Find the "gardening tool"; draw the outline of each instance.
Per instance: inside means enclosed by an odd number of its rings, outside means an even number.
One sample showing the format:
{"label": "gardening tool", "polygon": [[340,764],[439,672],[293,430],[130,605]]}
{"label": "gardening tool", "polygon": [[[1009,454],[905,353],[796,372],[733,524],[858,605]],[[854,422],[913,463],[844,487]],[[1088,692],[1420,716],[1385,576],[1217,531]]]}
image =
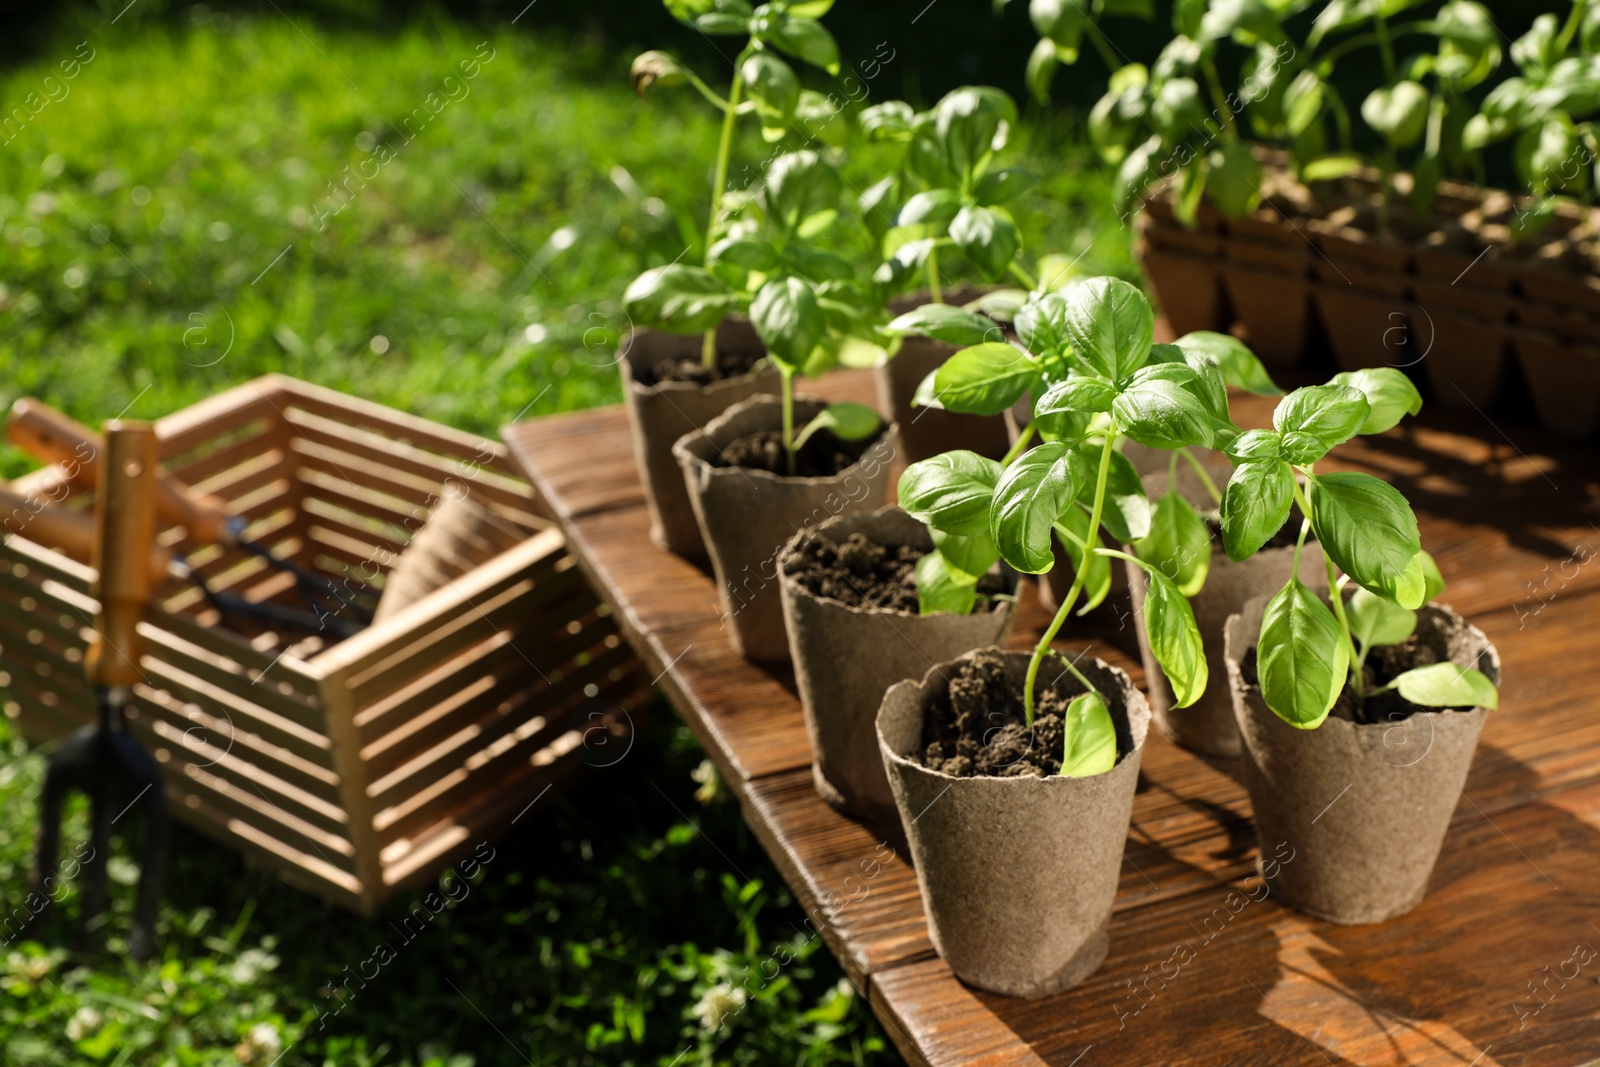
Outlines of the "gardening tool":
{"label": "gardening tool", "polygon": [[[267,601],[252,601],[236,594],[214,592],[202,575],[191,567],[184,556],[152,542],[148,567],[151,576],[169,575],[192,583],[208,603],[225,618],[245,617],[272,624],[291,627],[310,632],[330,632],[342,639],[360,630],[360,625],[331,614],[319,615]],[[28,499],[0,483],[0,530],[24,536],[37,543],[79,557],[91,557],[96,524],[91,514],[38,504],[38,497]]]}
{"label": "gardening tool", "polygon": [[[35,890],[47,903],[54,900],[63,805],[69,790],[77,789],[90,797],[92,829],[89,853],[83,864],[85,882],[81,918],[84,940],[93,943],[105,908],[111,832],[115,822],[137,804],[147,819],[140,857],[140,878],[128,947],[135,960],[148,960],[155,948],[155,923],[168,852],[169,827],[165,793],[157,763],[125,726],[123,715],[132,685],[141,680],[139,620],[152,586],[151,557],[155,527],[154,489],[158,444],[151,424],[114,420],[106,424],[105,461],[100,465],[92,560],[96,575],[92,590],[100,604],[94,636],[85,658],[86,675],[94,688],[99,711],[97,723],[74,732],[48,756],[41,800]],[[131,787],[132,800],[126,800],[121,785]]]}
{"label": "gardening tool", "polygon": [[[298,590],[314,617],[341,620],[348,615],[364,626],[372,621],[372,610],[353,593],[335,583],[274,555],[268,548],[243,536],[247,521],[230,513],[225,502],[213,496],[195,494],[170,474],[158,471],[154,485],[156,512],[164,521],[185,527],[194,540],[236,546],[295,579]],[[62,465],[76,480],[92,480],[98,467],[99,443],[92,431],[65,415],[30,397],[15,401],[5,434],[13,443],[45,461]],[[337,627],[342,633],[354,632],[347,622]]]}

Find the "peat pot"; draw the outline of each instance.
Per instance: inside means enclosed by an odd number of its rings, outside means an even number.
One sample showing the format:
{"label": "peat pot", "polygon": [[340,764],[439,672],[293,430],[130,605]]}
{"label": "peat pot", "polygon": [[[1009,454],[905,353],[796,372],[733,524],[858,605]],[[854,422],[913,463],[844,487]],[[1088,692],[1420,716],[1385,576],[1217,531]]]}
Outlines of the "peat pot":
{"label": "peat pot", "polygon": [[[1083,980],[1100,966],[1109,948],[1109,922],[1120,873],[1149,713],[1145,700],[1124,672],[1096,658],[1078,665],[1106,700],[1117,729],[1119,760],[1112,770],[1090,778],[1019,776],[952,777],[908,757],[923,751],[924,724],[932,703],[948,691],[949,679],[979,654],[973,653],[930,668],[920,682],[903,681],[888,691],[877,720],[878,740],[914,863],[933,944],[961,981],[1000,994],[1031,998],[1054,994]],[[1005,674],[1019,698],[1030,655],[1003,651]],[[1057,690],[1065,696],[1082,690],[1076,680],[1063,673]]]}
{"label": "peat pot", "polygon": [[[1301,730],[1281,720],[1266,705],[1257,686],[1246,684],[1239,665],[1257,643],[1265,598],[1254,598],[1227,623],[1225,655],[1245,752],[1244,779],[1251,798],[1261,853],[1278,857],[1272,888],[1283,901],[1308,914],[1341,924],[1377,923],[1410,911],[1422,899],[1463,786],[1488,709],[1418,711],[1403,719],[1362,724],[1331,715],[1317,729]],[[1418,611],[1417,638],[1442,661],[1479,669],[1498,685],[1500,671],[1499,655],[1482,632],[1445,606],[1429,605]]]}
{"label": "peat pot", "polygon": [[[788,544],[779,565],[783,613],[807,730],[814,754],[813,770],[817,791],[836,810],[873,824],[893,824],[898,818],[876,738],[875,719],[888,688],[898,682],[921,677],[932,664],[952,659],[974,649],[1006,643],[1015,615],[1015,574],[1008,577],[1008,594],[983,602],[968,616],[942,612],[926,615],[884,608],[855,607],[811,592],[789,572],[806,532],[800,532]],[[934,547],[927,528],[895,506],[877,512],[842,515],[817,526],[816,532],[840,543],[857,533],[878,546],[909,546],[925,553]]]}
{"label": "peat pot", "polygon": [[[841,514],[875,510],[886,503],[897,444],[897,429],[891,422],[855,463],[828,477],[788,477],[758,469],[713,465],[727,447],[746,435],[782,429],[782,402],[777,396],[754,396],[734,406],[701,429],[685,435],[673,446],[719,589],[722,616],[735,651],[752,661],[787,661],[789,649],[778,585],[778,557],[786,542],[799,529],[814,527]],[[795,427],[804,426],[827,406],[825,401],[801,397],[795,399]]]}
{"label": "peat pot", "polygon": [[[776,394],[780,388],[780,373],[769,363],[760,364],[753,373],[703,384],[678,380],[644,385],[658,361],[699,355],[703,335],[679,335],[651,329],[634,330],[623,343],[619,364],[631,437],[651,522],[651,540],[660,548],[692,559],[704,559],[706,552],[680,468],[671,450],[679,438],[702,427],[730,407],[756,394]],[[766,351],[749,320],[729,317],[717,327],[718,352],[756,356]]]}

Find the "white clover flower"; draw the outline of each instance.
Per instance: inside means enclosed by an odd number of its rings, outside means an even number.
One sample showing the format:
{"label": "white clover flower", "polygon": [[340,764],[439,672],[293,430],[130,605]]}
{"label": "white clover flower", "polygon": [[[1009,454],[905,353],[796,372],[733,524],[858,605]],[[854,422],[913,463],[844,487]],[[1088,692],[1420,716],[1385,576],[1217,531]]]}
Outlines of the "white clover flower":
{"label": "white clover flower", "polygon": [[103,1024],[103,1019],[99,1012],[87,1005],[78,1008],[66,1024],[65,1033],[69,1040],[75,1043],[83,1040],[99,1030]]}
{"label": "white clover flower", "polygon": [[692,1010],[692,1014],[699,1020],[701,1027],[710,1032],[716,1032],[729,1017],[741,1011],[748,997],[745,990],[725,982],[709,987],[702,995]]}
{"label": "white clover flower", "polygon": [[709,804],[718,798],[722,791],[721,781],[715,766],[709,758],[703,760],[691,773],[690,777],[700,785],[695,794],[696,800],[703,805]]}
{"label": "white clover flower", "polygon": [[244,1039],[234,1049],[235,1056],[241,1064],[269,1063],[276,1059],[282,1048],[282,1039],[277,1029],[272,1023],[258,1023],[252,1027]]}
{"label": "white clover flower", "polygon": [[229,977],[237,985],[252,985],[261,973],[274,970],[278,963],[278,959],[270,953],[258,948],[249,948],[241,952],[229,968]]}

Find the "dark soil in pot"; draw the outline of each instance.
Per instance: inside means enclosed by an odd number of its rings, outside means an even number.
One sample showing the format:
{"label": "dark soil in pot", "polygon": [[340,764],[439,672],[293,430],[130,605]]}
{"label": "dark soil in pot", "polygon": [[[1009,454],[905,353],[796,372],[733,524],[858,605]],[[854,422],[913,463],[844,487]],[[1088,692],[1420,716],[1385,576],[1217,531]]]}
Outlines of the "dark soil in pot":
{"label": "dark soil in pot", "polygon": [[930,665],[978,648],[1005,643],[1014,617],[1016,577],[996,569],[979,581],[980,598],[970,614],[937,613],[920,616],[913,572],[917,561],[933,547],[926,527],[895,507],[876,512],[847,515],[795,535],[781,558],[783,607],[802,705],[815,756],[813,771],[818,793],[835,808],[877,826],[898,828],[898,818],[876,740],[875,718],[887,688],[901,681],[921,677]]}
{"label": "dark soil in pot", "polygon": [[696,560],[707,554],[679,466],[672,452],[674,443],[685,434],[702,427],[731,406],[760,393],[777,393],[781,381],[775,368],[759,362],[766,352],[749,321],[742,319],[728,319],[718,327],[718,365],[714,375],[700,364],[701,336],[672,334],[654,330],[635,330],[625,342],[619,365],[634,451],[651,520],[651,539],[658,547]]}
{"label": "dark soil in pot", "polygon": [[[780,446],[775,462],[767,445],[782,427],[782,403],[777,397],[755,396],[732,408],[700,430],[684,436],[673,446],[719,586],[724,622],[735,650],[751,660],[786,661],[789,651],[778,584],[778,555],[795,531],[813,527],[839,515],[875,509],[885,504],[890,485],[890,467],[897,453],[897,432],[888,423],[875,438],[854,444],[827,441],[820,432],[801,454],[807,469],[826,473],[788,475]],[[827,406],[822,400],[796,398],[794,415],[796,428],[803,426]],[[729,463],[730,449],[753,465]]]}
{"label": "dark soil in pot", "polygon": [[[1352,696],[1342,696],[1336,711],[1315,730],[1295,729],[1270,711],[1252,680],[1255,649],[1265,600],[1257,597],[1227,623],[1226,654],[1238,721],[1247,754],[1244,777],[1252,802],[1261,854],[1280,857],[1269,880],[1276,895],[1299,910],[1340,924],[1375,923],[1409,911],[1421,901],[1463,786],[1487,709],[1421,709],[1395,697],[1369,702],[1361,722],[1354,721]],[[1481,632],[1444,606],[1421,608],[1414,640],[1390,653],[1373,652],[1375,675],[1380,678],[1428,662],[1447,661],[1478,669],[1498,683],[1499,655]]]}
{"label": "dark soil in pot", "polygon": [[[1028,746],[1015,746],[1011,774],[953,776],[923,763],[929,744],[971,740],[985,752],[980,719],[994,713],[1014,737],[1020,726],[1022,688],[1029,654],[987,649],[932,667],[920,682],[902,682],[887,692],[877,722],[879,744],[910,848],[934,945],[960,980],[980,988],[1012,996],[1041,997],[1068,988],[1095,972],[1109,947],[1109,920],[1118,882],[1149,713],[1143,697],[1122,672],[1098,659],[1078,665],[1106,700],[1117,728],[1119,760],[1110,771],[1083,779],[1043,773],[1049,762],[1028,762]],[[1040,702],[1052,705],[1083,690],[1071,674],[1041,671]]]}
{"label": "dark soil in pot", "polygon": [[856,441],[844,441],[828,430],[820,430],[807,440],[796,453],[794,471],[789,469],[781,430],[762,430],[733,440],[722,448],[712,461],[714,466],[764,471],[775,475],[808,478],[825,478],[834,476],[856,463],[877,442],[878,438]]}

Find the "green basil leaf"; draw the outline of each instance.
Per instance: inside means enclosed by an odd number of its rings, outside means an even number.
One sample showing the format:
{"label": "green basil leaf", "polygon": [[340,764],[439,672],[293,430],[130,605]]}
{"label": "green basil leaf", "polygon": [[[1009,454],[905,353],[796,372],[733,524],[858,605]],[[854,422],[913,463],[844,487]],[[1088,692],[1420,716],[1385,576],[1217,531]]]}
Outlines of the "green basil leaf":
{"label": "green basil leaf", "polygon": [[1417,521],[1409,504],[1397,489],[1370,475],[1352,472],[1336,472],[1308,478],[1313,528],[1326,555],[1356,583],[1411,610],[1422,605],[1427,586],[1418,556],[1421,550]]}
{"label": "green basil leaf", "polygon": [[950,569],[943,555],[937,551],[927,553],[919,559],[914,570],[919,602],[919,613],[925,615],[937,612],[948,612],[965,615],[971,612],[976,600],[975,582],[966,575]]}
{"label": "green basil leaf", "polygon": [[816,433],[823,430],[831,431],[837,438],[846,441],[857,441],[865,439],[877,433],[882,425],[882,418],[875,409],[858,403],[848,402],[836,402],[828,406],[807,424],[794,439],[794,447],[797,451]]}
{"label": "green basil leaf", "polygon": [[943,408],[950,411],[978,415],[999,415],[1024,395],[1039,377],[1038,364],[1010,344],[991,342],[970,347],[957,352],[940,367],[935,376],[936,394]]}
{"label": "green basil leaf", "polygon": [[1152,653],[1170,682],[1176,707],[1188,707],[1202,696],[1208,683],[1208,669],[1201,637],[1190,605],[1174,583],[1162,573],[1146,569],[1149,581],[1144,606],[1144,622],[1148,644]]}
{"label": "green basil leaf", "polygon": [[969,86],[954,90],[941,99],[933,110],[934,131],[950,165],[958,174],[971,172],[1006,140],[1009,129],[1015,126],[1017,117],[1015,105],[1007,94],[990,86],[974,87]]}
{"label": "green basil leaf", "polygon": [[826,319],[811,285],[802,278],[790,277],[771,280],[764,284],[753,300],[750,310],[751,320],[771,357],[793,373],[804,366],[827,333]]}
{"label": "green basil leaf", "polygon": [[1399,644],[1414,632],[1417,620],[1416,613],[1391,602],[1358,586],[1345,604],[1345,612],[1353,636],[1362,646]]}
{"label": "green basil leaf", "polygon": [[1284,106],[1286,127],[1291,135],[1297,137],[1310,127],[1322,110],[1325,97],[1325,86],[1314,70],[1307,69],[1301,71],[1289,85],[1285,93]]}
{"label": "green basil leaf", "polygon": [[893,100],[863,108],[856,117],[861,130],[874,140],[894,140],[908,137],[911,133],[915,114],[913,108],[904,101]]}
{"label": "green basil leaf", "polygon": [[774,53],[763,50],[749,54],[740,66],[740,76],[761,117],[764,127],[779,128],[787,126],[794,114],[800,98],[800,83],[792,68]]}
{"label": "green basil leaf", "polygon": [[1416,387],[1405,374],[1393,367],[1364,369],[1336,374],[1330,382],[1358,390],[1366,397],[1369,407],[1368,417],[1356,432],[1363,435],[1381,433],[1391,428],[1407,415],[1416,415],[1422,405],[1422,399]]}
{"label": "green basil leaf", "polygon": [[812,18],[799,18],[769,14],[769,27],[762,37],[781,51],[836,75],[840,72],[839,49],[831,33]]}
{"label": "green basil leaf", "polygon": [[1262,176],[1260,163],[1256,160],[1248,144],[1242,140],[1233,140],[1208,153],[1205,191],[1227,218],[1235,218],[1253,209],[1259,201]]}
{"label": "green basil leaf", "polygon": [[1048,104],[1050,100],[1050,88],[1059,60],[1060,54],[1054,42],[1046,37],[1041,37],[1036,43],[1025,65],[1024,82],[1031,96],[1041,104]]}
{"label": "green basil leaf", "polygon": [[1440,595],[1445,587],[1445,581],[1434,557],[1425,550],[1419,553],[1423,572],[1425,587],[1423,603],[1431,603]]}
{"label": "green basil leaf", "polygon": [[1236,467],[1225,489],[1221,509],[1223,543],[1229,558],[1237,562],[1251,557],[1282,528],[1289,516],[1293,502],[1293,473],[1288,465],[1280,461],[1246,462]]}
{"label": "green basil leaf", "polygon": [[985,516],[985,528],[979,533],[968,536],[946,533],[930,526],[930,535],[939,554],[943,556],[947,567],[966,576],[975,584],[1000,558],[999,551],[988,531]]}
{"label": "green basil leaf", "polygon": [[1112,409],[1120,430],[1133,440],[1148,447],[1169,449],[1185,446],[1211,447],[1214,440],[1212,416],[1202,401],[1176,381],[1152,378],[1133,384],[1116,398]]}
{"label": "green basil leaf", "polygon": [[1173,582],[1183,597],[1192,597],[1200,591],[1208,575],[1212,552],[1211,533],[1202,517],[1179,493],[1169,491],[1153,508],[1147,535],[1135,543],[1135,554]]}
{"label": "green basil leaf", "polygon": [[1230,441],[1225,451],[1235,462],[1247,463],[1251,462],[1264,463],[1275,461],[1281,458],[1281,437],[1276,431],[1261,429],[1246,430]]}
{"label": "green basil leaf", "polygon": [[1097,692],[1089,691],[1075,697],[1069,702],[1064,721],[1064,751],[1060,774],[1069,777],[1091,777],[1111,770],[1117,762],[1117,744],[1114,724],[1105,702]]}
{"label": "green basil leaf", "polygon": [[922,379],[914,393],[912,401],[912,407],[925,407],[943,411],[943,405],[938,396],[937,379],[938,369],[930,372]]}
{"label": "green basil leaf", "polygon": [[931,303],[922,305],[894,319],[886,328],[889,334],[924,336],[956,345],[968,346],[1003,338],[1003,331],[993,320],[952,305]]}
{"label": "green basil leaf", "polygon": [[990,508],[990,531],[1003,559],[1022,573],[1039,574],[1049,571],[1054,561],[1051,545],[1052,527],[1073,505],[1081,481],[1078,476],[1081,463],[1068,446],[1058,443],[1045,443],[1025,452],[1003,471]]}
{"label": "green basil leaf", "polygon": [[1361,157],[1348,154],[1322,156],[1308,161],[1300,169],[1300,177],[1307,182],[1318,182],[1335,180],[1360,171],[1365,164]]}
{"label": "green basil leaf", "polygon": [[1425,87],[1414,81],[1402,81],[1391,87],[1381,87],[1372,91],[1363,102],[1360,113],[1369,126],[1381,134],[1393,147],[1404,147],[1419,139],[1427,122],[1430,95]]}
{"label": "green basil leaf", "polygon": [[1020,249],[1020,238],[1014,223],[1001,210],[985,207],[966,205],[961,208],[950,224],[948,233],[950,237],[989,280],[997,280],[1004,276]]}
{"label": "green basil leaf", "polygon": [[991,503],[1001,476],[1000,463],[969,451],[955,450],[907,466],[898,483],[898,505],[913,517],[942,533],[963,536],[988,534]]}
{"label": "green basil leaf", "polygon": [[1120,279],[1099,276],[1073,285],[1061,294],[1067,305],[1062,323],[1065,337],[1074,347],[1078,358],[1104,377],[1119,383],[1146,363],[1153,341],[1153,312],[1148,300],[1138,288]]}
{"label": "green basil leaf", "polygon": [[773,269],[779,260],[777,250],[768,243],[749,237],[726,237],[716,242],[710,250],[709,259],[715,263],[728,263],[752,271],[767,272]]}
{"label": "green basil leaf", "polygon": [[1040,178],[1031,171],[1016,167],[1006,167],[987,172],[977,183],[974,194],[978,203],[985,206],[999,205],[1016,198],[1039,184]]}
{"label": "green basil leaf", "polygon": [[1232,336],[1210,331],[1196,331],[1179,338],[1176,346],[1186,351],[1197,350],[1211,356],[1217,361],[1226,384],[1260,396],[1282,395],[1282,390],[1277,387],[1260,361],[1248,347]]}
{"label": "green basil leaf", "polygon": [[[1098,537],[1094,546],[1088,544],[1090,516],[1082,507],[1069,509],[1055,525],[1054,530],[1058,542],[1070,561],[1074,576],[1085,568],[1086,547],[1099,547]],[[1087,555],[1087,569],[1082,590],[1082,602],[1075,614],[1079,616],[1085,615],[1104,601],[1110,591],[1112,583],[1111,558],[1089,551]]]}
{"label": "green basil leaf", "polygon": [[1478,670],[1447,662],[1440,662],[1412,669],[1397,676],[1391,684],[1407,700],[1414,704],[1427,707],[1457,707],[1494,709],[1498,707],[1498,691],[1488,677]]}
{"label": "green basil leaf", "polygon": [[1033,408],[1035,418],[1052,415],[1079,413],[1096,413],[1110,410],[1118,393],[1110,383],[1100,379],[1074,374],[1065,380],[1053,383],[1035,403]]}
{"label": "green basil leaf", "polygon": [[920,192],[912,196],[901,210],[896,224],[903,227],[923,224],[943,225],[951,221],[961,209],[961,199],[953,189],[936,188]]}
{"label": "green basil leaf", "polygon": [[1296,389],[1280,401],[1273,415],[1273,424],[1282,436],[1282,454],[1291,463],[1302,465],[1313,463],[1358,432],[1370,414],[1370,406],[1361,390],[1340,384],[1327,384]]}
{"label": "green basil leaf", "polygon": [[709,271],[683,264],[673,264],[646,271],[630,284],[624,296],[625,311],[633,322],[681,333],[700,333],[715,326],[739,305],[738,296]]}
{"label": "green basil leaf", "polygon": [[1069,343],[1066,330],[1067,302],[1059,293],[1048,293],[1030,299],[1017,312],[1014,322],[1019,338],[1028,351],[1042,357],[1056,355]]}
{"label": "green basil leaf", "polygon": [[[1130,544],[1149,534],[1151,520],[1151,505],[1145,493],[1141,474],[1131,461],[1119,451],[1112,451],[1109,463],[1106,494],[1102,514],[1102,525],[1118,544]],[[1094,470],[1099,460],[1099,448],[1081,444],[1077,449],[1084,460],[1086,469]],[[1083,491],[1087,495],[1092,494],[1092,489],[1086,486]]]}
{"label": "green basil leaf", "polygon": [[794,233],[808,220],[824,212],[837,209],[842,189],[842,182],[836,170],[813,150],[802,150],[782,155],[772,162],[768,170],[764,190],[764,200],[771,220],[785,233]]}
{"label": "green basil leaf", "polygon": [[1350,650],[1331,608],[1294,577],[1287,585],[1269,601],[1264,612],[1257,651],[1257,673],[1263,696],[1269,708],[1290,725],[1307,730],[1321,725],[1347,681]]}

